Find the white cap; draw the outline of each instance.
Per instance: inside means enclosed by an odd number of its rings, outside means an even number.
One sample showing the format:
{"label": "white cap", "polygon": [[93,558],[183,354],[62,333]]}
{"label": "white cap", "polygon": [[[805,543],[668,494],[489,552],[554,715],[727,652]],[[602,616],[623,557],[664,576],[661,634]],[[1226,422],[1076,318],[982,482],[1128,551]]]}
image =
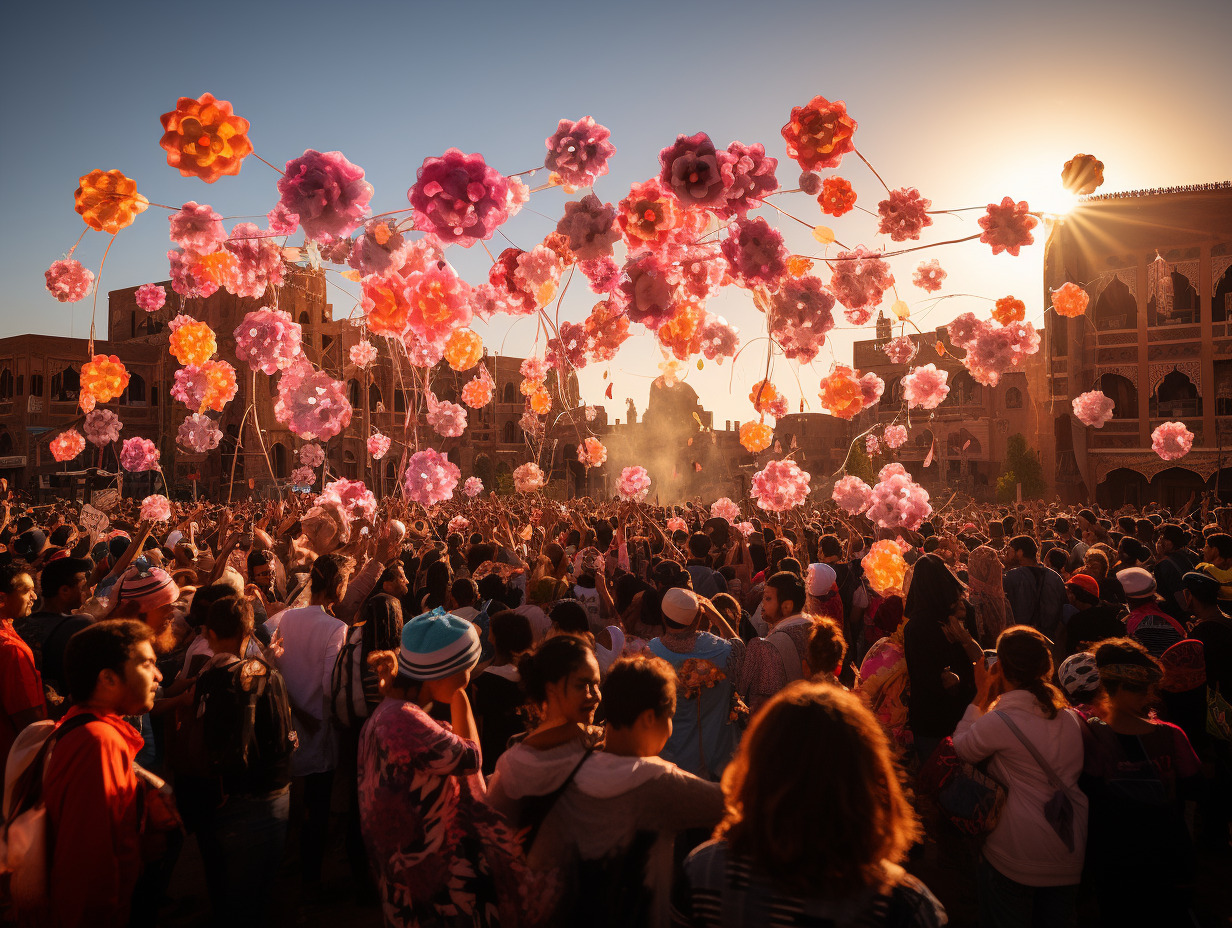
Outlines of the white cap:
{"label": "white cap", "polygon": [[825,596],[834,586],[836,582],[836,573],[831,565],[824,563],[815,563],[808,566],[808,593],[816,597]]}
{"label": "white cap", "polygon": [[665,622],[669,626],[677,628],[685,628],[692,624],[697,615],[699,603],[698,598],[693,592],[682,588],[671,588],[662,596],[661,607]]}

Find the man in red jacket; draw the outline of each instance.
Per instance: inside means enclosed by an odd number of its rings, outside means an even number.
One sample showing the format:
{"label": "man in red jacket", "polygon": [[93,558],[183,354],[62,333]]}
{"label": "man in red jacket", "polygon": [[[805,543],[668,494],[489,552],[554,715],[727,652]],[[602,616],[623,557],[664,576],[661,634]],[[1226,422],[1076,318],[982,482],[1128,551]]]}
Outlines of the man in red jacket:
{"label": "man in red jacket", "polygon": [[63,672],[75,705],[59,725],[87,713],[93,720],[75,727],[54,744],[45,777],[45,796],[52,853],[49,880],[52,926],[123,926],[128,923],[133,892],[142,868],[137,777],[134,772],[134,759],[143,745],[142,737],[122,716],[139,716],[151,710],[161,675],[156,666],[150,627],[134,620],[100,621],[78,632],[68,641]]}

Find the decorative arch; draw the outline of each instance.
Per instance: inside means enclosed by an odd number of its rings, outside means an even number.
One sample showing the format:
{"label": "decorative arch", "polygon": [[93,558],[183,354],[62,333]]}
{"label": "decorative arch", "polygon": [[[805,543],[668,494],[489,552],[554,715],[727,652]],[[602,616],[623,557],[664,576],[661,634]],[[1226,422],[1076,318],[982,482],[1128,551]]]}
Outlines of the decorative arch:
{"label": "decorative arch", "polygon": [[504,385],[501,396],[501,402],[507,404],[516,404],[518,401],[518,395],[514,386],[511,382]]}
{"label": "decorative arch", "polygon": [[1213,267],[1212,318],[1213,322],[1225,322],[1232,318],[1232,256],[1212,258]]}
{"label": "decorative arch", "polygon": [[517,440],[516,424],[511,420],[507,420],[503,426],[502,441],[506,443],[515,443]]}
{"label": "decorative arch", "polygon": [[[1182,418],[1200,416],[1202,412],[1202,400],[1199,389],[1186,370],[1181,370],[1179,365],[1174,365],[1171,370],[1155,381],[1155,372],[1152,371],[1153,391],[1150,401],[1151,417]],[[1186,367],[1196,362],[1186,362]]]}
{"label": "decorative arch", "polygon": [[14,450],[14,442],[12,437],[7,429],[0,429],[0,456],[7,456],[12,454]]}
{"label": "decorative arch", "polygon": [[1118,275],[1102,288],[1096,304],[1094,316],[1096,328],[1100,330],[1117,329],[1129,329],[1137,327],[1137,301],[1129,286]]}
{"label": "decorative arch", "polygon": [[122,396],[120,401],[122,405],[142,406],[147,404],[147,392],[145,380],[138,374],[131,371],[129,383]]}
{"label": "decorative arch", "polygon": [[1004,396],[1004,405],[1006,409],[1018,409],[1022,408],[1023,404],[1022,392],[1019,388],[1011,386],[1006,389]]}
{"label": "decorative arch", "polygon": [[369,409],[376,410],[382,403],[382,394],[380,389],[377,384],[374,382],[369,385],[368,395],[369,399]]}
{"label": "decorative arch", "polygon": [[280,480],[284,479],[288,476],[287,467],[288,455],[287,450],[281,442],[274,442],[270,448],[270,459],[275,478]]}
{"label": "decorative arch", "polygon": [[353,409],[358,409],[361,405],[361,398],[360,387],[358,381],[354,379],[350,379],[347,383],[347,397]]}
{"label": "decorative arch", "polygon": [[1121,374],[1111,373],[1104,373],[1098,380],[1095,388],[1100,390],[1113,401],[1114,405],[1112,419],[1137,419],[1139,415],[1138,406],[1138,392],[1136,387],[1130,379]]}
{"label": "decorative arch", "polygon": [[0,372],[0,400],[8,400],[13,398],[15,394],[15,379],[11,370],[6,366]]}

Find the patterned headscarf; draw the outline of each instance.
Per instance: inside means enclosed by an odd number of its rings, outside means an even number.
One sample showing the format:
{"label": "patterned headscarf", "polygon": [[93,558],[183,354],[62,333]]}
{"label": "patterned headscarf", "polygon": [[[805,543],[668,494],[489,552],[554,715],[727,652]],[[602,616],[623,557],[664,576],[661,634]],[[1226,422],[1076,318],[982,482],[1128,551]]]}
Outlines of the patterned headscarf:
{"label": "patterned headscarf", "polygon": [[977,625],[981,638],[994,642],[1006,625],[1009,608],[1003,586],[1003,568],[995,549],[986,545],[981,545],[972,550],[968,557],[968,595],[975,609]]}

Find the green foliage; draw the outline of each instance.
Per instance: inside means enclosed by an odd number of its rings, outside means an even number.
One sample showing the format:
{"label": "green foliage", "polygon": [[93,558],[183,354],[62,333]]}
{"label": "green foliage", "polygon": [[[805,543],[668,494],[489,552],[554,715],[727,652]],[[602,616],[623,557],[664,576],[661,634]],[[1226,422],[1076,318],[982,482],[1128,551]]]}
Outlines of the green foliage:
{"label": "green foliage", "polygon": [[1008,438],[1005,459],[1002,465],[1002,473],[997,480],[997,497],[1000,502],[1014,502],[1017,497],[1017,485],[1021,483],[1023,499],[1037,499],[1043,497],[1047,486],[1044,476],[1043,467],[1036,452],[1029,448],[1025,437],[1019,432]]}
{"label": "green foliage", "polygon": [[857,441],[850,451],[846,464],[846,473],[860,478],[870,485],[876,483],[878,469],[864,449],[862,439]]}

